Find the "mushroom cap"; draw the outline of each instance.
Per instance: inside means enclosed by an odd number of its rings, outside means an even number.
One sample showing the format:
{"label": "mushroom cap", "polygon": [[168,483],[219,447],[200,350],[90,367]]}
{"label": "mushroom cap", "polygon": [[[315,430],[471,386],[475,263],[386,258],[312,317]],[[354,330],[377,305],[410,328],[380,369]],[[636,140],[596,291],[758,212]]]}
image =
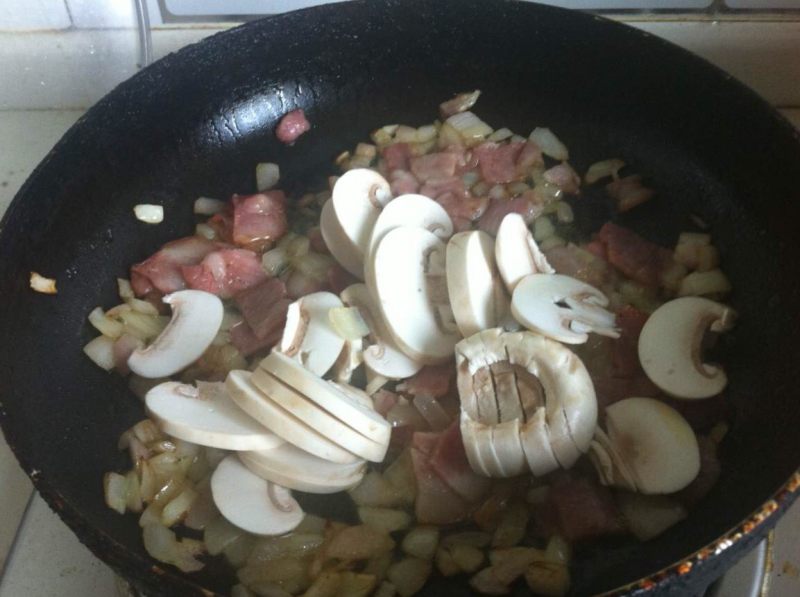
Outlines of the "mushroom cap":
{"label": "mushroom cap", "polygon": [[222,323],[224,312],[222,301],[216,296],[210,293],[198,290],[182,290],[163,297],[163,301],[172,307],[172,318],[160,335],[147,348],[135,350],[128,359],[128,366],[134,373],[147,378],[155,378],[166,377],[179,371],[198,359],[210,345],[216,336]]}
{"label": "mushroom cap", "polygon": [[279,346],[282,353],[297,360],[310,371],[320,376],[325,374],[333,365],[342,351],[345,341],[336,331],[330,321],[329,314],[331,308],[342,307],[343,303],[335,294],[328,292],[317,292],[302,297],[289,305],[283,336]]}
{"label": "mushroom cap", "polygon": [[494,252],[495,241],[487,233],[480,231],[464,231],[456,234],[450,238],[446,248],[446,270],[448,291],[452,310],[459,329],[465,337],[496,326],[503,320],[508,310],[509,302],[497,270]]}
{"label": "mushroom cap", "polygon": [[[346,171],[335,183],[330,201],[331,208],[325,221],[321,220],[321,230],[327,245],[328,240],[326,235],[330,235],[334,244],[328,244],[332,254],[339,262],[339,252],[345,259],[339,263],[357,277],[363,278],[364,260],[368,250],[373,227],[381,210],[392,198],[390,185],[380,174],[373,170],[362,168]],[[337,251],[333,250],[337,242],[341,244]]]}
{"label": "mushroom cap", "polygon": [[513,293],[511,304],[511,311],[515,318],[528,329],[564,343],[573,344],[585,343],[588,338],[587,330],[613,337],[619,336],[614,327],[614,315],[603,308],[608,304],[608,300],[601,291],[583,282],[571,277],[558,274],[531,274],[518,282]]}
{"label": "mushroom cap", "polygon": [[545,274],[552,274],[556,271],[549,263],[530,232],[522,216],[517,213],[509,213],[503,219],[498,229],[495,244],[495,257],[499,272],[509,292],[513,292],[518,283],[527,275],[538,273]]}
{"label": "mushroom cap", "polygon": [[668,394],[681,398],[707,398],[720,393],[727,384],[727,375],[721,367],[703,362],[701,348],[703,337],[707,330],[722,332],[731,328],[735,313],[731,308],[708,299],[697,297],[683,297],[667,302],[657,309],[646,321],[639,338],[638,353],[642,367],[651,381]]}
{"label": "mushroom cap", "polygon": [[205,384],[214,387],[210,392],[205,389],[170,381],[158,385],[148,391],[145,397],[146,410],[163,431],[179,439],[201,445],[227,450],[263,450],[275,448],[284,443],[282,439],[271,432],[245,413],[232,401],[223,384]]}
{"label": "mushroom cap", "polygon": [[336,261],[351,274],[359,279],[363,279],[363,254],[347,235],[336,217],[332,201],[328,199],[323,206],[320,215],[320,231],[326,246]]}
{"label": "mushroom cap", "polygon": [[700,455],[696,436],[689,424],[676,410],[664,403],[655,399],[634,397],[619,401],[606,408],[606,423],[609,439],[621,459],[627,466],[639,492],[649,494],[673,493],[686,487],[697,475],[700,469]]}
{"label": "mushroom cap", "polygon": [[442,282],[441,277],[428,271],[435,259],[444,256],[445,246],[437,236],[426,229],[409,227],[399,227],[388,232],[379,243],[374,253],[376,277],[374,292],[388,328],[397,344],[406,355],[422,363],[435,364],[452,357],[454,344],[460,339],[460,334],[443,328],[436,301],[446,301],[445,297],[436,296],[437,282]]}
{"label": "mushroom cap", "polygon": [[[260,369],[274,376],[281,382],[306,398],[324,412],[326,411],[366,439],[378,444],[383,453],[376,461],[380,461],[385,453],[391,434],[391,425],[374,410],[371,400],[354,395],[361,391],[346,384],[333,384],[310,372],[293,360],[278,352],[273,352],[260,363]],[[363,456],[371,461],[374,457]]]}
{"label": "mushroom cap", "polygon": [[366,366],[374,372],[389,379],[402,379],[416,374],[422,367],[421,363],[410,358],[397,347],[392,336],[385,323],[379,307],[366,285],[362,284],[353,284],[343,290],[340,296],[344,303],[349,306],[358,308],[360,313],[370,330],[370,339],[374,343],[363,350],[363,358]]}
{"label": "mushroom cap", "polygon": [[260,478],[246,468],[234,453],[221,460],[211,478],[211,489],[214,502],[221,513],[228,521],[250,533],[269,536],[285,534],[298,526],[304,517],[304,513],[287,489]]}
{"label": "mushroom cap", "polygon": [[347,490],[360,482],[364,475],[367,465],[362,461],[346,464],[335,463],[319,458],[287,442],[277,448],[266,450],[241,452],[239,456],[244,465],[252,472],[266,480],[291,489],[313,493],[320,493],[324,494]]}
{"label": "mushroom cap", "polygon": [[340,444],[329,439],[305,422],[279,405],[254,386],[251,381],[251,373],[247,371],[231,371],[226,380],[226,387],[235,403],[245,412],[286,441],[321,458],[339,463],[351,463],[360,460],[357,456],[344,448]]}
{"label": "mushroom cap", "polygon": [[403,226],[417,227],[426,229],[433,233],[443,241],[447,241],[453,233],[453,225],[450,217],[441,204],[426,196],[417,194],[403,194],[388,202],[380,213],[374,225],[370,238],[366,262],[369,263],[369,257],[375,249],[380,241],[390,230]]}

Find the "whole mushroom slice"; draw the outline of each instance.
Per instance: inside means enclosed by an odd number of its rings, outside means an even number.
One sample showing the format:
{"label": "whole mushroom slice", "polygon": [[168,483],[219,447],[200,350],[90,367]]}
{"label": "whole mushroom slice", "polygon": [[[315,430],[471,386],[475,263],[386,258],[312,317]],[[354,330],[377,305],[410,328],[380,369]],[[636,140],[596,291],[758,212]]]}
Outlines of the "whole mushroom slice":
{"label": "whole mushroom slice", "polygon": [[472,420],[468,413],[462,409],[459,419],[463,445],[471,468],[477,474],[488,477],[500,476],[498,463],[491,452],[491,426]]}
{"label": "whole mushroom slice", "polygon": [[146,410],[163,431],[179,439],[205,446],[228,450],[265,450],[275,448],[284,443],[282,439],[271,432],[243,411],[233,401],[222,383],[202,384],[198,387],[171,381],[159,384],[147,392],[145,399]]}
{"label": "whole mushroom slice", "polygon": [[637,489],[634,475],[616,449],[608,435],[599,426],[595,433],[595,439],[590,443],[589,457],[597,472],[602,484],[613,486],[633,491]]}
{"label": "whole mushroom slice", "polygon": [[491,447],[496,459],[500,464],[500,477],[513,477],[521,474],[527,469],[527,463],[520,437],[520,419],[515,419],[499,423],[491,427]]}
{"label": "whole mushroom slice", "polygon": [[686,487],[697,475],[700,469],[700,454],[696,436],[690,425],[676,410],[664,403],[655,399],[634,397],[619,401],[606,408],[606,424],[609,442],[621,461],[625,463],[639,493],[658,494],[673,493]]}
{"label": "whole mushroom slice", "polygon": [[226,378],[226,387],[235,403],[249,415],[286,441],[321,458],[339,463],[352,463],[360,460],[357,456],[321,434],[305,422],[277,404],[252,384],[250,371],[231,371]]}
{"label": "whole mushroom slice", "polygon": [[[457,376],[457,384],[462,408],[473,421],[489,425],[500,423],[500,411],[491,372],[491,365],[500,361],[506,357],[503,351],[491,354],[487,351],[487,345],[502,334],[500,329],[491,329],[468,337],[460,341],[455,348]],[[489,343],[483,341],[482,336],[491,336]]]}
{"label": "whole mushroom slice", "polygon": [[340,297],[346,305],[358,308],[360,313],[370,330],[368,338],[370,344],[364,348],[362,355],[365,365],[374,372],[388,379],[402,379],[413,376],[422,368],[423,364],[410,358],[398,348],[384,321],[379,307],[366,285],[362,284],[353,284],[342,291]]}
{"label": "whole mushroom slice", "polygon": [[[340,264],[357,277],[362,278],[364,262],[368,249],[373,228],[381,210],[392,198],[390,185],[378,172],[364,168],[350,170],[338,178],[333,188],[330,203],[332,209],[325,221],[321,221],[321,229],[324,239],[335,258],[339,261],[339,252],[346,257]],[[331,243],[327,242],[331,235]]]}
{"label": "whole mushroom slice", "polygon": [[128,359],[128,366],[134,373],[147,378],[167,377],[186,367],[198,359],[212,343],[222,323],[224,312],[222,301],[216,296],[207,292],[196,290],[183,290],[164,296],[163,301],[172,307],[172,318],[159,336],[147,347],[135,350]]}
{"label": "whole mushroom slice", "polygon": [[442,318],[441,310],[448,302],[441,266],[444,260],[445,246],[437,236],[424,228],[401,227],[389,231],[378,244],[373,256],[376,274],[375,287],[370,289],[376,297],[388,328],[398,346],[411,358],[426,364],[440,363],[452,357],[454,345],[461,337],[459,333],[451,329]]}
{"label": "whole mushroom slice", "polygon": [[290,444],[284,444],[274,449],[239,452],[239,458],[248,469],[263,479],[291,489],[312,493],[327,494],[346,490],[358,484],[364,476],[366,466],[363,461],[347,464],[334,463],[317,457]]}
{"label": "whole mushroom slice", "polygon": [[305,369],[296,362],[277,352],[273,352],[260,363],[260,368],[271,374],[283,383],[307,398],[322,410],[327,412],[372,442],[379,445],[382,453],[379,457],[363,456],[369,460],[380,461],[385,454],[391,435],[391,425],[379,414],[374,410],[371,399],[365,395],[354,398],[354,394],[364,394],[360,389],[344,384],[337,384],[327,381]]}
{"label": "whole mushroom slice", "polygon": [[495,243],[495,255],[498,269],[508,291],[512,293],[519,282],[526,276],[537,273],[546,274],[554,274],[555,270],[549,263],[530,232],[522,216],[516,213],[509,213],[503,219],[499,227]]}
{"label": "whole mushroom slice", "polygon": [[229,522],[250,533],[269,536],[285,534],[297,527],[304,518],[304,513],[288,489],[265,480],[248,470],[234,453],[224,458],[218,465],[211,478],[211,489],[214,502],[220,512]]}
{"label": "whole mushroom slice", "polygon": [[581,344],[588,340],[588,331],[615,338],[619,337],[619,333],[615,326],[614,314],[603,308],[608,305],[608,300],[602,292],[583,282],[568,276],[557,274],[531,274],[519,281],[513,292],[511,304],[512,313],[519,323],[531,330],[558,341],[570,344]]}
{"label": "whole mushroom slice", "polygon": [[464,231],[456,234],[450,238],[446,248],[446,266],[447,284],[451,307],[460,332],[466,337],[500,324],[508,311],[509,302],[503,285],[498,274],[494,251],[494,240],[487,233],[480,231]]}
{"label": "whole mushroom slice", "polygon": [[727,384],[726,372],[719,366],[706,363],[702,360],[702,342],[707,331],[724,332],[731,329],[736,316],[735,311],[727,306],[701,297],[684,297],[667,302],[656,310],[647,320],[639,337],[638,352],[642,367],[651,381],[668,394],[681,398],[706,398],[719,394]]}
{"label": "whole mushroom slice", "polygon": [[259,368],[252,375],[251,380],[252,384],[277,405],[314,429],[321,435],[362,459],[378,462],[382,460],[385,455],[388,442],[381,444],[366,437],[329,412],[323,409],[304,395],[296,391],[263,369]]}
{"label": "whole mushroom slice", "polygon": [[324,375],[334,364],[342,351],[345,341],[335,330],[330,320],[329,313],[330,309],[344,306],[338,295],[328,292],[316,292],[302,297],[289,305],[284,332],[279,347],[282,353],[298,361],[310,371],[320,376]]}
{"label": "whole mushroom slice", "polygon": [[433,233],[443,241],[447,241],[453,233],[453,225],[450,217],[441,204],[426,196],[417,194],[404,194],[395,198],[386,205],[380,213],[373,227],[365,260],[365,281],[374,280],[374,263],[370,257],[380,241],[389,231],[402,226],[407,226],[423,228]]}
{"label": "whole mushroom slice", "polygon": [[539,477],[559,469],[559,463],[550,444],[550,433],[546,418],[546,412],[544,407],[538,407],[520,428],[520,439],[529,469],[535,477]]}

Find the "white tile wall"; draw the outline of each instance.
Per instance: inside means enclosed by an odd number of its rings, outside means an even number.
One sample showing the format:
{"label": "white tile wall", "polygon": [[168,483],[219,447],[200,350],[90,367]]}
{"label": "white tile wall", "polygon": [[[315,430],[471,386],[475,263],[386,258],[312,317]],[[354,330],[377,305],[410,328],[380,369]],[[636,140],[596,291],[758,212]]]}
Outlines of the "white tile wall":
{"label": "white tile wall", "polygon": [[80,28],[129,28],[137,26],[134,0],[65,0],[74,26]]}
{"label": "white tile wall", "polygon": [[63,29],[72,25],[64,0],[0,0],[0,30],[29,30],[52,29]]}
{"label": "white tile wall", "polygon": [[[3,504],[0,508],[0,578],[5,566],[6,560],[16,535],[19,524],[31,494],[32,486],[29,480],[22,470],[8,447],[1,432],[0,435],[0,504]],[[0,215],[5,207],[0,202]]]}

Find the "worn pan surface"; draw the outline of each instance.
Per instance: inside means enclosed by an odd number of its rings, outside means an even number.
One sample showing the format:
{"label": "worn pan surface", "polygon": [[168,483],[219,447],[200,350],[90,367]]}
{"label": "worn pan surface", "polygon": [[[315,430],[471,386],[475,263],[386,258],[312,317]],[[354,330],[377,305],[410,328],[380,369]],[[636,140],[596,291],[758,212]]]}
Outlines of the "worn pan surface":
{"label": "worn pan surface", "polygon": [[[279,161],[289,189],[302,190],[329,172],[332,158],[378,125],[391,122],[430,123],[441,100],[460,90],[482,88],[479,114],[491,124],[528,132],[535,125],[551,126],[568,144],[579,172],[594,160],[618,155],[652,178],[660,198],[621,220],[644,234],[670,245],[693,212],[711,224],[736,291],[731,299],[744,317],[723,348],[738,418],[722,450],[723,475],[711,495],[682,523],[654,541],[641,545],[619,545],[578,554],[573,593],[651,589],[682,594],[701,587],[750,547],[794,497],[800,460],[800,373],[798,248],[800,145],[792,128],[751,92],[711,66],[662,41],[596,17],[527,4],[498,1],[442,0],[427,2],[359,2],[318,8],[250,23],[169,56],[120,86],[81,119],[42,163],[11,205],[0,232],[0,419],[11,446],[47,501],[97,555],[152,594],[194,594],[204,589],[224,592],[230,579],[216,568],[190,578],[156,565],[144,552],[135,516],[121,517],[103,505],[101,478],[105,471],[126,467],[126,457],[115,451],[118,434],[142,416],[142,409],[119,376],[102,373],[79,350],[91,335],[84,317],[96,304],[113,304],[116,278],[167,240],[192,232],[192,199],[254,190],[253,167],[258,161]],[[291,148],[276,142],[271,132],[278,117],[294,107],[304,107],[314,127]],[[167,218],[161,226],[145,226],[133,219],[131,207],[142,201],[164,203]],[[30,269],[58,278],[58,296],[35,295],[26,287]],[[425,594],[467,594],[465,584],[437,580]],[[587,232],[606,214],[579,208],[579,221]]]}

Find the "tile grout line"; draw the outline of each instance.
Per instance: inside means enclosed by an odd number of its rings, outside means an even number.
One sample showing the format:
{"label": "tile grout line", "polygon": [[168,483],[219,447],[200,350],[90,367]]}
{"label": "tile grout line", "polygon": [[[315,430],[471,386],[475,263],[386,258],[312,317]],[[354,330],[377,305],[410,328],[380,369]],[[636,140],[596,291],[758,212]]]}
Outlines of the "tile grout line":
{"label": "tile grout line", "polygon": [[32,489],[28,497],[26,505],[20,517],[12,540],[9,546],[7,554],[4,560],[0,564],[0,588],[2,588],[4,575],[9,563],[12,559],[16,548],[21,538],[23,527],[32,505],[34,499],[38,494],[36,490]]}

